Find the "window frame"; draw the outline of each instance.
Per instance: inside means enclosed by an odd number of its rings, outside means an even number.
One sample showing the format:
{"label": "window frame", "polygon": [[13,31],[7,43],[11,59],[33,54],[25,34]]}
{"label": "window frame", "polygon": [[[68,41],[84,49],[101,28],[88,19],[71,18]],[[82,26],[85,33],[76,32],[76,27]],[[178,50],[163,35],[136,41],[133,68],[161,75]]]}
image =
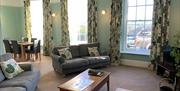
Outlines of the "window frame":
{"label": "window frame", "polygon": [[[120,41],[121,39],[121,45],[120,47],[121,53],[135,54],[140,55],[150,55],[150,50],[144,49],[139,49],[141,50],[134,48],[135,49],[126,48],[127,42],[127,26],[129,21],[131,21],[135,22],[135,29],[136,27],[136,22],[139,21],[143,21],[144,23],[144,29],[146,24],[145,23],[145,22],[150,21],[152,21],[152,19],[150,20],[146,20],[146,14],[145,15],[144,20],[136,20],[138,19],[132,20],[128,20],[128,7],[133,7],[146,6],[144,7],[148,6],[152,6],[152,4],[150,5],[151,4],[147,5],[129,6],[128,5],[128,0],[123,0],[123,5],[121,6],[126,7],[121,11],[123,11],[122,14],[123,15],[122,18],[122,22],[121,27],[122,25],[121,30],[122,30],[121,32],[121,36]],[[137,7],[136,9],[136,16],[137,14]],[[146,13],[146,9],[145,8],[145,13]],[[154,7],[154,2],[153,5]],[[137,4],[137,1],[136,2]]]}

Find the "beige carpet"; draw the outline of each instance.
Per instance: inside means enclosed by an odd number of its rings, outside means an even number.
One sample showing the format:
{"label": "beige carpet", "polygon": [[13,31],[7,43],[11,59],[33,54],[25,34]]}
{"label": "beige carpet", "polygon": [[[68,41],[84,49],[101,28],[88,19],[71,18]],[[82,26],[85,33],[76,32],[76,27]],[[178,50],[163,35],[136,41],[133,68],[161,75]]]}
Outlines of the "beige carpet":
{"label": "beige carpet", "polygon": [[114,91],[131,91],[133,90],[129,90],[121,88],[118,88]]}
{"label": "beige carpet", "polygon": [[[111,72],[110,81],[110,91],[115,91],[119,88],[128,89],[134,91],[159,91],[158,83],[160,78],[153,72],[150,71],[146,69],[132,67],[124,66],[111,66],[109,67],[103,68],[101,69],[107,71]],[[41,63],[37,61],[35,63],[34,61],[35,67],[35,68],[40,70],[41,74],[41,79],[38,86],[37,91],[59,91],[58,86],[59,85],[67,81],[78,74],[74,74],[64,77],[60,74],[55,73],[52,66],[50,57],[42,57],[42,59]],[[101,91],[107,91],[106,86],[105,84],[100,90]],[[122,90],[117,90],[120,91]]]}

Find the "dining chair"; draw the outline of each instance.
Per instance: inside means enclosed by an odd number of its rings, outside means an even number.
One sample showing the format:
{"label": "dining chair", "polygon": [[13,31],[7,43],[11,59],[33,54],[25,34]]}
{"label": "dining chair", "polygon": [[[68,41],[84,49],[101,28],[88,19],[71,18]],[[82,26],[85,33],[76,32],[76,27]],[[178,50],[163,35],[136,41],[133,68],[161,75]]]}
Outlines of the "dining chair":
{"label": "dining chair", "polygon": [[33,42],[38,39],[36,38],[31,38],[31,42]]}
{"label": "dining chair", "polygon": [[17,41],[18,40],[11,40],[13,52],[15,54],[15,58],[16,58],[18,53],[19,57],[21,57],[21,48]]}
{"label": "dining chair", "polygon": [[34,56],[36,60],[37,59],[39,58],[41,62],[41,56],[40,52],[41,48],[40,44],[40,40],[34,40],[34,44],[33,47],[29,48],[31,49],[26,52],[29,53],[31,56],[33,54],[34,55],[33,58],[34,60]]}
{"label": "dining chair", "polygon": [[9,41],[10,40],[3,40],[3,41],[5,48],[6,53],[13,53],[13,50],[11,45]]}

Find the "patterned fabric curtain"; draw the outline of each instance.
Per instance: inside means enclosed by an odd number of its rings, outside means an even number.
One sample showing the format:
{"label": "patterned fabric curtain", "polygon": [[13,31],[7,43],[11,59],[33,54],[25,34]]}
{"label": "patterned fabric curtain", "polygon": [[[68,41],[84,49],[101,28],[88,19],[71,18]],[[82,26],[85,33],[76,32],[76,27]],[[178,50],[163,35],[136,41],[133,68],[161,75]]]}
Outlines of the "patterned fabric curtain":
{"label": "patterned fabric curtain", "polygon": [[61,6],[60,4],[61,10],[61,14],[60,12],[61,16],[61,20],[62,34],[62,41],[61,39],[62,45],[66,46],[69,45],[70,45],[70,40],[68,26],[68,11],[67,0],[60,0],[60,2]]}
{"label": "patterned fabric curtain", "polygon": [[47,56],[50,55],[53,45],[52,39],[53,41],[52,32],[52,18],[51,14],[52,14],[50,6],[50,0],[43,0],[43,42],[44,40],[43,49],[43,54]]}
{"label": "patterned fabric curtain", "polygon": [[112,0],[111,10],[111,14],[110,29],[110,55],[112,63],[118,65],[116,64],[120,64],[120,27],[121,23],[122,9],[122,0]]}
{"label": "patterned fabric curtain", "polygon": [[97,41],[97,5],[96,0],[88,0],[88,43],[98,42]]}
{"label": "patterned fabric curtain", "polygon": [[31,31],[31,21],[30,8],[30,0],[25,0],[24,3],[24,7],[25,11],[24,9],[25,23],[25,37],[31,39],[32,36]]}
{"label": "patterned fabric curtain", "polygon": [[162,62],[163,58],[162,60],[163,51],[162,53],[164,47],[168,44],[168,40],[169,26],[169,20],[170,10],[170,6],[171,0],[154,0],[154,5],[153,22],[153,26],[152,37],[152,41],[151,45],[152,44],[151,54],[152,60],[153,58],[152,62],[154,65],[158,62]]}

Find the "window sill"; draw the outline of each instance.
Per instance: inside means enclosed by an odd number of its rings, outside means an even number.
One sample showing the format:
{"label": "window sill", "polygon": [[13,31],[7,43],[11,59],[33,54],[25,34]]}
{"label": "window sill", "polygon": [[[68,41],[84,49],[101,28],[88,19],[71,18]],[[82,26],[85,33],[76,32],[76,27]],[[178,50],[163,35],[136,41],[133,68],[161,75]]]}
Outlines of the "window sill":
{"label": "window sill", "polygon": [[129,54],[140,55],[149,56],[150,54],[150,52],[146,51],[121,51],[121,53]]}

